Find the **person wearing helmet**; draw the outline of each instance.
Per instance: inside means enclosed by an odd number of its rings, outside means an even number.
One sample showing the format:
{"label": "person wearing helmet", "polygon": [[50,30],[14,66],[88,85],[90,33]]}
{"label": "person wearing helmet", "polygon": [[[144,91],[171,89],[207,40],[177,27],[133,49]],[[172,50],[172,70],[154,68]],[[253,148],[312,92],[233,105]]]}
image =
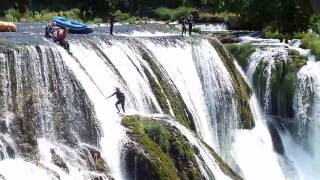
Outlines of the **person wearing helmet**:
{"label": "person wearing helmet", "polygon": [[116,96],[118,100],[115,105],[118,111],[119,114],[120,112],[120,108],[119,110],[118,106],[120,103],[124,114],[125,112],[125,107],[124,109],[125,103],[125,97],[124,93],[119,90],[121,89],[117,87],[115,92],[111,95],[106,98],[109,98],[115,95],[116,95]]}

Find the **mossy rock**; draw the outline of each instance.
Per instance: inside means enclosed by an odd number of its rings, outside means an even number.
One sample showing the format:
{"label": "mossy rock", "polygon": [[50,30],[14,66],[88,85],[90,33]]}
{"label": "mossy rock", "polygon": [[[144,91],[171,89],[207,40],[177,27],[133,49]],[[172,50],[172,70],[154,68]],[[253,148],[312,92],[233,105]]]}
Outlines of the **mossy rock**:
{"label": "mossy rock", "polygon": [[[138,173],[139,179],[146,179],[152,175],[153,175],[152,179],[184,179],[188,180],[199,179],[204,179],[198,166],[195,156],[199,154],[199,150],[188,142],[185,136],[182,135],[179,130],[164,121],[139,116],[135,115],[136,116],[127,116],[122,119],[122,124],[129,129],[128,136],[135,142],[141,145],[141,150],[134,144],[127,145],[128,154],[127,157],[132,157],[126,160],[127,161],[130,159],[137,161],[133,164],[132,161],[127,162],[128,164],[127,169],[135,168],[136,169],[135,173]],[[242,180],[242,178],[236,173],[213,151],[210,147],[210,151],[224,173],[232,179]],[[137,176],[134,172],[130,172],[127,174]],[[143,171],[142,168],[148,168],[148,172]],[[211,178],[215,178],[213,174]],[[147,173],[143,175],[142,173]]]}
{"label": "mossy rock", "polygon": [[[202,179],[200,170],[194,157],[194,149],[188,142],[186,139],[178,130],[158,121],[138,116],[127,116],[122,119],[122,124],[131,130],[132,132],[129,136],[133,140],[141,145],[145,154],[139,153],[137,149],[133,151],[131,146],[131,156],[134,152],[138,163],[132,166],[141,167],[148,165],[150,173],[142,171],[142,173],[148,173],[144,175],[138,175],[141,177],[145,176],[149,177],[151,172],[154,177],[151,179]],[[139,163],[143,163],[145,165],[139,165]],[[145,162],[139,162],[141,161],[147,161]]]}
{"label": "mossy rock", "polygon": [[[267,113],[277,116],[292,118],[294,117],[293,102],[294,97],[296,88],[296,75],[299,70],[306,64],[307,58],[299,55],[298,51],[288,49],[288,59],[276,59],[272,69],[270,80],[270,84],[271,98],[270,106],[267,110]],[[262,60],[258,65],[254,73],[253,77],[253,81],[254,87],[257,93],[261,106],[265,107],[265,96],[267,80],[268,76],[267,74],[269,62]]]}
{"label": "mossy rock", "polygon": [[237,61],[242,68],[245,69],[247,68],[248,62],[250,56],[255,50],[255,48],[250,44],[249,43],[245,44],[241,44],[229,43],[230,44],[225,44],[225,46],[228,50],[233,56]]}
{"label": "mossy rock", "polygon": [[250,87],[237,69],[233,61],[234,61],[232,56],[221,43],[219,43],[217,39],[212,38],[208,38],[208,39],[211,44],[217,51],[219,55],[229,72],[232,78],[236,95],[237,101],[237,106],[239,113],[241,122],[239,123],[239,127],[245,129],[250,129],[254,128],[255,124],[255,123],[251,110],[250,105],[249,103],[252,92]]}
{"label": "mossy rock", "polygon": [[196,129],[194,119],[190,111],[184,101],[182,97],[172,81],[169,77],[165,72],[163,67],[158,63],[157,63],[153,54],[138,41],[136,43],[142,57],[149,65],[153,72],[154,76],[149,71],[147,68],[144,68],[144,71],[149,81],[151,88],[157,99],[162,109],[165,113],[170,115],[170,106],[177,121],[186,127],[195,131]]}

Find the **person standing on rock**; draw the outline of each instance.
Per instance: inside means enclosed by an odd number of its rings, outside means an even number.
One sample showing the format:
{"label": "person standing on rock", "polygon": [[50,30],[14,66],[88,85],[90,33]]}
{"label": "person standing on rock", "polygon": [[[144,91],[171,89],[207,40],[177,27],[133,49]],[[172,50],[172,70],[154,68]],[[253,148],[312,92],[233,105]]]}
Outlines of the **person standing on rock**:
{"label": "person standing on rock", "polygon": [[191,36],[193,27],[193,22],[194,24],[193,19],[193,15],[190,15],[187,20],[188,21],[189,29],[188,28],[189,32],[190,37]]}
{"label": "person standing on rock", "polygon": [[186,19],[184,15],[181,20],[182,30],[182,36],[186,35],[186,30],[187,32],[186,25]]}
{"label": "person standing on rock", "polygon": [[120,108],[119,110],[118,106],[120,103],[124,114],[125,112],[125,107],[124,109],[125,103],[125,97],[124,93],[120,91],[120,88],[116,87],[116,91],[111,95],[106,98],[109,98],[115,95],[116,95],[116,96],[118,100],[115,105],[118,111],[119,114],[120,112]]}
{"label": "person standing on rock", "polygon": [[115,15],[112,13],[111,12],[109,16],[110,30],[110,35],[113,35],[113,28],[115,19]]}

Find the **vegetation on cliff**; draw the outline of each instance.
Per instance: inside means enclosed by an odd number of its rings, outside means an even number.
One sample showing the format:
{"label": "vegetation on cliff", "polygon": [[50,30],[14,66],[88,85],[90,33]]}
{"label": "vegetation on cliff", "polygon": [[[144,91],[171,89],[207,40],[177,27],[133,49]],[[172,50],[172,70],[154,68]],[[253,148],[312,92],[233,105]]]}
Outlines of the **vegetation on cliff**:
{"label": "vegetation on cliff", "polygon": [[[137,146],[133,147],[129,145],[125,156],[125,160],[127,165],[127,172],[131,169],[136,169],[136,172],[141,172],[141,174],[134,174],[141,179],[144,179],[153,175],[152,179],[191,179],[189,180],[198,179],[203,179],[201,172],[195,157],[199,153],[197,148],[191,145],[185,137],[174,127],[163,121],[135,115],[133,116],[127,116],[122,119],[122,124],[131,130],[127,133],[131,140],[139,144],[137,145],[142,147],[142,149],[138,150]],[[233,179],[242,179],[235,172],[220,159],[218,159],[219,165],[223,171]],[[137,160],[134,164],[127,161],[131,159]],[[143,171],[141,168],[146,166],[147,163],[148,169]],[[216,158],[218,155],[211,149]]]}
{"label": "vegetation on cliff", "polygon": [[[299,52],[292,50],[288,50],[288,59],[275,59],[275,63],[272,69],[271,77],[270,81],[271,103],[271,108],[269,113],[273,115],[292,118],[294,116],[293,105],[293,100],[295,92],[296,86],[296,75],[299,70],[306,64],[307,58],[303,56],[300,56]],[[253,83],[262,106],[264,106],[265,100],[265,94],[267,86],[268,73],[266,73],[268,70],[269,62],[262,60],[257,67],[253,77]]]}
{"label": "vegetation on cliff", "polygon": [[162,68],[162,66],[156,63],[155,59],[149,51],[141,45],[139,49],[143,59],[148,63],[154,73],[154,77],[149,70],[145,68],[144,70],[147,75],[151,88],[157,99],[161,107],[166,114],[171,114],[170,109],[171,108],[174,116],[177,120],[179,122],[186,127],[190,129],[195,130],[195,123],[192,115],[177,89],[174,84],[169,77]]}
{"label": "vegetation on cliff", "polygon": [[238,108],[240,116],[241,123],[239,124],[241,129],[242,128],[246,129],[250,129],[254,128],[255,124],[253,116],[250,107],[249,102],[251,95],[251,89],[244,78],[242,76],[235,66],[233,57],[232,56],[226,49],[223,45],[219,43],[216,39],[210,38],[209,40],[212,45],[217,51],[220,57],[224,63],[230,74],[232,78],[236,95]]}
{"label": "vegetation on cliff", "polygon": [[237,61],[242,68],[244,69],[246,68],[248,64],[248,60],[250,56],[255,50],[255,48],[250,44],[249,43],[245,44],[238,44],[240,45],[233,43],[229,43],[231,44],[225,44],[225,46],[228,50],[233,56]]}

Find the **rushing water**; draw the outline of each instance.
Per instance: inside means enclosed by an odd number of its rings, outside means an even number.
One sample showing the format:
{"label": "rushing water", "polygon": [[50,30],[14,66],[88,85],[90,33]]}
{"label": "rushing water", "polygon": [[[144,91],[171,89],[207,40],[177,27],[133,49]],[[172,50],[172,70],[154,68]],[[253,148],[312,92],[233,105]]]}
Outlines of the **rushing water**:
{"label": "rushing water", "polygon": [[[102,156],[110,170],[110,175],[116,179],[126,179],[125,174],[120,157],[122,144],[127,141],[125,130],[120,124],[121,120],[114,105],[116,98],[106,98],[114,92],[115,87],[119,87],[126,95],[126,104],[127,114],[160,114],[161,118],[165,111],[158,100],[150,81],[150,75],[158,85],[163,77],[172,87],[174,93],[181,95],[182,99],[186,106],[184,111],[189,111],[195,122],[196,136],[189,130],[171,118],[166,122],[178,128],[181,132],[200,152],[198,162],[204,177],[212,177],[203,169],[208,169],[218,179],[224,180],[229,178],[220,169],[201,140],[206,143],[218,152],[220,156],[246,179],[250,180],[263,179],[287,179],[280,165],[278,155],[273,151],[272,141],[259,106],[255,97],[251,97],[251,108],[256,121],[256,127],[252,130],[237,130],[239,117],[235,91],[231,76],[224,64],[216,49],[205,38],[197,37],[187,39],[176,36],[164,36],[159,37],[108,37],[100,35],[95,35],[88,37],[71,38],[70,45],[72,54],[67,53],[64,49],[47,40],[42,40],[42,45],[35,46],[31,45],[0,53],[0,68],[1,104],[0,118],[8,124],[15,122],[16,113],[36,120],[34,122],[38,144],[36,147],[39,165],[23,160],[24,155],[17,148],[11,137],[12,132],[0,132],[0,151],[5,159],[0,162],[0,174],[9,180],[21,178],[12,171],[15,165],[23,170],[20,174],[29,179],[33,179],[37,176],[43,179],[54,179],[57,174],[46,171],[49,169],[57,173],[61,179],[89,179],[95,177],[107,178],[104,174],[94,171],[94,157],[90,156],[89,149],[96,149],[102,152]],[[252,79],[253,71],[262,59],[269,62],[268,77],[272,71],[274,59],[278,51],[261,49],[252,55],[248,69],[249,79]],[[66,162],[70,170],[69,175],[51,162],[50,149],[54,149]],[[146,59],[146,55],[160,70],[161,77],[157,76],[157,70]],[[174,115],[172,104],[167,98],[170,111],[168,115]],[[8,150],[7,145],[16,152],[15,160]],[[32,103],[33,111],[29,112],[25,106]],[[313,146],[311,152],[318,152],[317,147]],[[315,131],[312,131],[311,137],[316,137]],[[269,99],[270,91],[264,97]],[[268,109],[269,103],[263,109]],[[311,116],[316,119],[317,114]]]}

